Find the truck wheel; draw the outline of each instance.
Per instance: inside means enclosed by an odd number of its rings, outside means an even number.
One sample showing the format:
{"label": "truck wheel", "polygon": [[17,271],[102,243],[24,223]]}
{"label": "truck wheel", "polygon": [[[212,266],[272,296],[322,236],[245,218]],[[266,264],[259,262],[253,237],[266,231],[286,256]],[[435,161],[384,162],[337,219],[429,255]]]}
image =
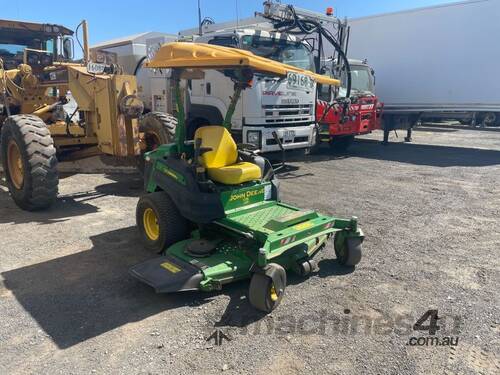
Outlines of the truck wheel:
{"label": "truck wheel", "polygon": [[1,130],[1,157],[8,187],[14,201],[22,209],[31,211],[45,209],[52,205],[57,198],[58,190],[58,177],[56,151],[50,132],[46,125],[39,117],[32,115],[13,115],[6,119]]}
{"label": "truck wheel", "polygon": [[344,152],[350,147],[354,140],[354,136],[341,136],[339,137],[335,137],[330,141],[330,145],[335,151]]}
{"label": "truck wheel", "polygon": [[286,272],[284,268],[278,264],[274,263],[270,263],[266,268],[265,273],[254,273],[251,279],[249,290],[249,300],[252,306],[261,311],[268,313],[272,312],[280,303],[284,295],[286,286]]}
{"label": "truck wheel", "polygon": [[201,127],[210,125],[210,123],[207,119],[201,118],[196,118],[190,121],[189,122],[187,128],[186,139],[190,140],[194,139],[194,136],[197,129]]}
{"label": "truck wheel", "polygon": [[182,216],[172,200],[166,192],[156,192],[142,196],[139,200],[136,210],[136,222],[144,244],[150,250],[160,253],[171,245],[188,237],[189,231],[187,220]]}
{"label": "truck wheel", "polygon": [[149,112],[141,117],[139,121],[139,131],[144,133],[145,148],[139,158],[138,163],[138,167],[141,172],[144,170],[144,153],[154,150],[163,144],[166,144],[174,142],[175,136],[175,131],[177,124],[177,119],[173,116],[158,112]]}
{"label": "truck wheel", "polygon": [[341,265],[353,266],[357,265],[360,261],[362,257],[362,238],[351,237],[347,237],[341,232],[336,232],[334,239],[334,247],[336,256],[338,260]]}
{"label": "truck wheel", "polygon": [[313,130],[312,141],[315,143],[305,152],[307,156],[307,154],[311,154],[313,155],[318,153],[320,149],[321,145],[321,143],[320,130],[318,125],[316,125]]}
{"label": "truck wheel", "polygon": [[481,127],[486,127],[495,126],[497,122],[497,117],[496,113],[492,112],[487,112],[489,113],[484,114],[481,121],[480,126]]}

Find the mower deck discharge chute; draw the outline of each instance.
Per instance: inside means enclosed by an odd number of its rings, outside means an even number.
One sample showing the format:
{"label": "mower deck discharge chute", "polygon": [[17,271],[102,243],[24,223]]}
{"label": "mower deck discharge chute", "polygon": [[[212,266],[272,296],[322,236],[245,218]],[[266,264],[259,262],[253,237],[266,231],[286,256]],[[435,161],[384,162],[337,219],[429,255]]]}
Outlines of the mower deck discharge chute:
{"label": "mower deck discharge chute", "polygon": [[[333,234],[335,250],[340,263],[353,266],[361,260],[361,246],[364,236],[358,227],[356,218],[344,219],[323,215],[311,210],[304,210],[282,203],[279,198],[279,186],[270,163],[248,145],[235,143],[230,133],[232,114],[242,90],[251,85],[254,74],[282,77],[286,79],[311,79],[325,84],[338,85],[337,80],[256,56],[248,52],[230,48],[194,43],[170,43],[162,46],[148,66],[156,68],[170,68],[175,87],[177,106],[177,124],[174,143],[162,145],[146,155],[145,184],[148,193],[139,200],[137,208],[137,223],[146,247],[162,254],[130,269],[133,276],[150,285],[158,292],[172,292],[188,290],[212,291],[221,289],[223,285],[236,280],[250,278],[249,302],[259,310],[270,312],[281,302],[286,286],[286,270],[292,270],[302,275],[310,274],[315,268],[314,256]],[[184,110],[181,98],[180,79],[200,76],[207,69],[216,69],[233,81],[235,90],[222,125],[201,127],[196,132],[193,141],[186,141]]]}

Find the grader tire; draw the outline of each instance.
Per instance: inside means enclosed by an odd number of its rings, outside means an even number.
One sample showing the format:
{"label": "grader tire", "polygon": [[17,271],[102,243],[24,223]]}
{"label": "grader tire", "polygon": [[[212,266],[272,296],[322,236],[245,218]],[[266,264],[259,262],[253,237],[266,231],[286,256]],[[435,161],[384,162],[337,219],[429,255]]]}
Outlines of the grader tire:
{"label": "grader tire", "polygon": [[139,131],[144,133],[146,147],[143,153],[139,155],[138,168],[142,173],[144,170],[144,153],[147,152],[152,151],[161,145],[174,142],[177,123],[177,119],[171,115],[158,112],[149,112],[141,117],[139,121]]}
{"label": "grader tire", "polygon": [[53,140],[45,123],[39,117],[32,115],[14,115],[7,118],[2,126],[0,138],[1,156],[4,171],[8,187],[11,195],[16,204],[22,209],[30,211],[41,210],[49,207],[55,202],[58,192],[58,176],[56,151]]}

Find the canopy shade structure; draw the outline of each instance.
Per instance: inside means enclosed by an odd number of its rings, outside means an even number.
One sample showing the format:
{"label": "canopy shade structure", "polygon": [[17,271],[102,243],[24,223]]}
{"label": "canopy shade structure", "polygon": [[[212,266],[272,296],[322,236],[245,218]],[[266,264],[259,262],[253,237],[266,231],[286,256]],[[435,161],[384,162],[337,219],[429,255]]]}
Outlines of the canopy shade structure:
{"label": "canopy shade structure", "polygon": [[335,86],[340,86],[340,81],[324,75],[320,75],[307,70],[302,69],[258,56],[248,51],[239,49],[200,43],[172,42],[162,45],[151,61],[145,65],[149,68],[173,68],[196,69],[220,69],[249,68],[255,71],[271,75],[286,76],[288,72],[294,72],[306,75],[313,79],[318,83]]}

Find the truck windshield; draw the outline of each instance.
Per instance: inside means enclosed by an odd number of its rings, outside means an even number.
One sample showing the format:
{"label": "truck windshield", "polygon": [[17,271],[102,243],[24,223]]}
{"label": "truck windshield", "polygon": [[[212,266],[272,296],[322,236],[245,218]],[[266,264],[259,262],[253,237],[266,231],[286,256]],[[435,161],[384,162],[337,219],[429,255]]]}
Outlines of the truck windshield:
{"label": "truck windshield", "polygon": [[[351,69],[351,89],[360,92],[367,92],[374,93],[373,80],[370,67],[363,65],[350,65]],[[345,88],[347,84],[347,75],[343,72],[341,76],[342,82],[342,87]]]}
{"label": "truck windshield", "polygon": [[7,55],[13,56],[24,53],[24,49],[28,47],[23,45],[9,44],[1,44],[0,42],[0,55],[9,56]]}
{"label": "truck windshield", "polygon": [[294,66],[298,68],[314,71],[314,63],[312,54],[303,43],[286,40],[276,39],[254,35],[246,35],[241,38],[242,44],[242,49],[248,50],[256,55]]}

